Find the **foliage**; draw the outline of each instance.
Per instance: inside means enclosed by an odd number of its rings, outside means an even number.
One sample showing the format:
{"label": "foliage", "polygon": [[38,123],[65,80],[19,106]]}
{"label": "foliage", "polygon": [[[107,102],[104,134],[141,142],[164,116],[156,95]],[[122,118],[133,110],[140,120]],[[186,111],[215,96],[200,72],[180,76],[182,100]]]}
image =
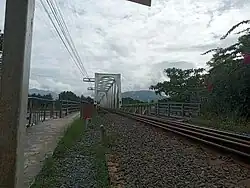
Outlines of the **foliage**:
{"label": "foliage", "polygon": [[[245,24],[249,24],[250,22],[250,20],[244,20],[240,22],[233,26],[225,35],[220,38],[223,39],[224,39],[237,28],[241,25]],[[237,33],[237,34],[244,33],[249,33],[250,32],[250,28],[249,27],[245,29]]]}
{"label": "foliage", "polygon": [[129,97],[125,97],[127,98],[122,98],[122,104],[133,104],[144,103],[142,101],[133,99]]}
{"label": "foliage", "polygon": [[154,90],[156,94],[166,93],[164,94],[169,97],[169,101],[170,100],[178,102],[186,102],[195,101],[199,100],[199,97],[204,90],[204,81],[205,71],[203,68],[195,69],[189,69],[185,70],[174,68],[169,68],[164,70],[164,72],[168,78],[169,79],[168,81],[160,82],[158,84],[150,86],[150,89]]}
{"label": "foliage", "polygon": [[[169,100],[178,101],[186,101],[190,102],[192,98],[203,101],[203,112],[207,113],[207,112],[221,116],[234,118],[244,117],[248,117],[250,113],[250,62],[245,61],[244,57],[250,55],[250,27],[236,33],[241,35],[236,43],[224,48],[211,49],[203,54],[204,55],[213,51],[212,59],[206,63],[209,67],[208,72],[204,74],[204,69],[192,69],[184,70],[173,68],[166,69],[164,71],[169,79],[168,81],[161,82],[149,88],[152,89],[158,94],[165,93],[169,98]],[[221,39],[225,39],[229,35],[237,28],[243,24],[249,24],[250,20],[244,20],[231,28]],[[210,86],[211,90],[205,88]],[[204,97],[206,100],[200,100]]]}
{"label": "foliage", "polygon": [[94,100],[90,97],[88,96],[87,98],[82,95],[81,96],[81,101],[85,101],[85,100],[92,104],[94,104]]}
{"label": "foliage", "polygon": [[[55,108],[58,109],[60,108],[60,100],[64,100],[77,101],[87,101],[93,104],[93,99],[89,97],[85,98],[82,94],[81,97],[78,96],[74,93],[70,91],[64,91],[59,94],[59,99],[55,100]],[[53,103],[51,102],[53,99],[53,98],[51,94],[46,95],[42,95],[33,93],[34,94],[30,94],[29,97],[33,97],[32,104],[34,108],[40,108],[47,107]],[[41,100],[41,99],[45,99],[46,100]]]}
{"label": "foliage", "polygon": [[94,102],[92,98],[91,97],[87,97],[87,98],[82,95],[80,97],[78,96],[74,93],[70,91],[64,91],[60,93],[59,96],[59,100],[65,100],[76,101],[80,101],[78,102],[83,101],[87,101],[91,103],[93,103]]}
{"label": "foliage", "polygon": [[[209,108],[206,109],[215,113],[239,117],[240,116],[249,116],[249,112],[250,102],[249,98],[250,90],[249,86],[250,82],[250,69],[249,64],[243,63],[243,54],[250,54],[250,27],[241,31],[237,33],[244,33],[244,35],[240,36],[237,42],[229,47],[217,49],[213,55],[212,59],[207,63],[210,67],[208,80],[214,86],[213,91],[209,94],[208,99],[208,103],[205,105]],[[223,40],[239,26],[243,24],[250,23],[250,19],[239,23],[232,27],[222,38]],[[211,52],[211,50],[204,54]]]}
{"label": "foliage", "polygon": [[[32,97],[32,108],[36,109],[43,108],[48,108],[52,103],[50,102],[54,99],[53,98],[51,94],[46,95],[42,95],[33,93],[34,94],[30,94],[27,96]],[[29,99],[29,103],[28,106],[30,106],[31,99],[30,101]],[[59,107],[59,105],[56,105],[57,110]],[[45,99],[46,100],[41,100],[41,99]]]}
{"label": "foliage", "polygon": [[42,99],[53,100],[53,98],[51,94],[46,95],[42,95],[33,93],[34,94],[29,94],[29,97],[39,98]]}
{"label": "foliage", "polygon": [[75,101],[79,101],[80,103],[81,99],[81,98],[74,93],[70,91],[64,91],[60,93],[59,96],[59,100],[66,100]]}

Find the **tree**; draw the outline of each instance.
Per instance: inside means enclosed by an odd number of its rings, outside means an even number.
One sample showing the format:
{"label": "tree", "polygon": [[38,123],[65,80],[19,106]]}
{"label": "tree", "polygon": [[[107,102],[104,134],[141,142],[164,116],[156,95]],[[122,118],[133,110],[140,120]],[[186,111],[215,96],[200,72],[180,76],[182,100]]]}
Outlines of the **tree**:
{"label": "tree", "polygon": [[133,99],[129,97],[125,97],[127,98],[122,98],[122,102],[123,106],[125,104],[136,104],[143,103],[143,101]]}
{"label": "tree", "polygon": [[90,97],[88,96],[86,99],[89,103],[94,104],[94,100]]}
{"label": "tree", "polygon": [[[154,90],[159,94],[163,92],[169,97],[167,100],[186,102],[195,101],[191,98],[195,99],[206,98],[202,102],[203,109],[207,112],[221,116],[234,117],[249,117],[250,113],[250,38],[250,26],[248,28],[238,32],[237,34],[241,34],[236,43],[224,48],[220,48],[212,49],[204,53],[203,55],[208,53],[213,52],[212,59],[206,63],[210,68],[207,73],[204,73],[204,69],[193,69],[183,70],[174,68],[168,69],[164,71],[169,79],[169,81],[160,82],[154,86],[149,87]],[[250,24],[250,20],[245,20],[235,25],[223,36],[220,38],[223,40],[237,28],[243,24]]]}
{"label": "tree", "polygon": [[205,69],[201,68],[197,69],[189,69],[185,70],[174,68],[169,68],[164,70],[164,72],[168,78],[170,80],[168,81],[160,82],[155,85],[150,85],[150,89],[154,90],[156,94],[166,93],[164,94],[169,97],[169,100],[182,102],[197,101],[204,90],[204,81]]}
{"label": "tree", "polygon": [[79,101],[80,103],[81,99],[81,98],[74,93],[70,91],[64,91],[60,93],[59,96],[59,100],[66,100],[75,101]]}
{"label": "tree", "polygon": [[[213,49],[206,52],[204,54],[214,52],[212,59],[207,63],[210,67],[208,79],[210,84],[214,86],[212,91],[209,96],[207,106],[209,106],[210,111],[214,111],[218,114],[229,114],[237,116],[249,116],[250,98],[249,100],[250,88],[250,62],[245,62],[244,59],[246,55],[250,55],[250,27],[241,31],[236,34],[244,34],[239,37],[237,42],[229,47]],[[221,39],[224,39],[238,27],[243,24],[250,23],[250,20],[246,20],[237,24],[230,29]]]}
{"label": "tree", "polygon": [[38,98],[42,99],[53,100],[53,98],[51,94],[43,95],[32,93],[34,94],[29,94],[29,97]]}
{"label": "tree", "polygon": [[[32,104],[33,108],[41,109],[42,108],[49,108],[47,107],[53,103],[50,102],[54,99],[53,98],[51,94],[46,95],[42,95],[33,93],[34,94],[29,94],[28,96],[32,98]],[[30,103],[30,100],[29,101]],[[29,104],[28,105],[29,107]]]}

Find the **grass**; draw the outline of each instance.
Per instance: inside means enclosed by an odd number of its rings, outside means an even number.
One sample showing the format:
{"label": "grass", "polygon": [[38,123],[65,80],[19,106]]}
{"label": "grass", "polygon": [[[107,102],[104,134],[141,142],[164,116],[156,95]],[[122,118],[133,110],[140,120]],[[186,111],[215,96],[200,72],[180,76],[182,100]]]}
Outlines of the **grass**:
{"label": "grass", "polygon": [[[96,176],[97,183],[97,187],[104,188],[110,188],[109,181],[109,177],[107,168],[106,163],[106,158],[105,154],[109,152],[109,151],[108,147],[111,142],[111,136],[106,135],[101,143],[101,141],[100,141],[93,147],[91,149],[95,156],[95,165],[97,168],[97,178]],[[92,124],[95,125],[101,125],[102,118],[101,120],[101,118],[97,116],[98,117],[94,118]],[[96,129],[100,127],[95,127]]]}
{"label": "grass", "polygon": [[213,117],[208,118],[206,117],[202,117],[192,118],[188,120],[188,124],[189,123],[201,126],[215,128],[221,130],[233,132],[238,133],[246,133],[250,134],[250,124],[248,121],[240,119],[238,120],[234,120],[229,118],[225,118],[213,116]]}
{"label": "grass", "polygon": [[[59,161],[64,159],[69,151],[69,149],[73,147],[76,142],[80,139],[85,136],[88,131],[83,127],[83,121],[78,119],[73,122],[71,126],[67,129],[64,136],[60,141],[57,146],[52,156],[46,159],[43,167],[41,171],[36,178],[31,188],[49,188],[58,187],[58,172],[60,172],[60,169],[58,169]],[[94,163],[96,171],[95,179],[96,181],[97,187],[104,188],[109,188],[108,173],[106,163],[105,155],[108,151],[107,147],[109,143],[109,137],[106,137],[103,143],[99,141],[95,142],[94,144],[90,146],[85,144],[80,148],[80,152],[91,155],[94,159]],[[98,116],[93,118],[92,124],[94,125],[98,122],[99,118]],[[94,126],[91,128],[96,130],[94,131],[99,131],[99,127]]]}

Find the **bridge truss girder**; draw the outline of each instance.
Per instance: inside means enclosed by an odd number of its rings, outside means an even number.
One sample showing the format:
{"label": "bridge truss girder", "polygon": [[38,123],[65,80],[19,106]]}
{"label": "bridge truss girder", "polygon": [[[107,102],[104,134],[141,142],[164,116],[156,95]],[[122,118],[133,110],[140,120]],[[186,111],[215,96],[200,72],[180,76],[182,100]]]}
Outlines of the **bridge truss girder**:
{"label": "bridge truss girder", "polygon": [[95,73],[95,101],[96,103],[100,103],[100,106],[110,108],[121,108],[122,103],[121,92],[121,74],[117,74],[99,73]]}

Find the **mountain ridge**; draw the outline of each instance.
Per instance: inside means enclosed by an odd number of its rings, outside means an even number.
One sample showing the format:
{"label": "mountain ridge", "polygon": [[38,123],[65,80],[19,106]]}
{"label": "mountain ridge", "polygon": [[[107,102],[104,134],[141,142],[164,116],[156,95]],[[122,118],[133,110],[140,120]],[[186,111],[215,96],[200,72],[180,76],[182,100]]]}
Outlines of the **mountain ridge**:
{"label": "mountain ridge", "polygon": [[131,98],[135,100],[139,100],[144,102],[153,101],[151,100],[155,101],[160,100],[164,98],[165,98],[165,97],[157,95],[156,95],[154,91],[148,90],[139,90],[135,91],[127,91],[122,93],[122,98],[130,97]]}
{"label": "mountain ridge", "polygon": [[[156,101],[164,98],[166,98],[158,95],[156,95],[154,91],[146,90],[137,90],[135,91],[127,91],[122,93],[122,98],[131,98],[135,100],[139,100],[145,102],[152,101],[152,100]],[[46,95],[51,94],[53,98],[54,99],[58,99],[58,93],[52,91],[39,89],[35,88],[31,88],[30,90],[29,88],[29,94],[33,94],[33,93],[42,95]]]}

